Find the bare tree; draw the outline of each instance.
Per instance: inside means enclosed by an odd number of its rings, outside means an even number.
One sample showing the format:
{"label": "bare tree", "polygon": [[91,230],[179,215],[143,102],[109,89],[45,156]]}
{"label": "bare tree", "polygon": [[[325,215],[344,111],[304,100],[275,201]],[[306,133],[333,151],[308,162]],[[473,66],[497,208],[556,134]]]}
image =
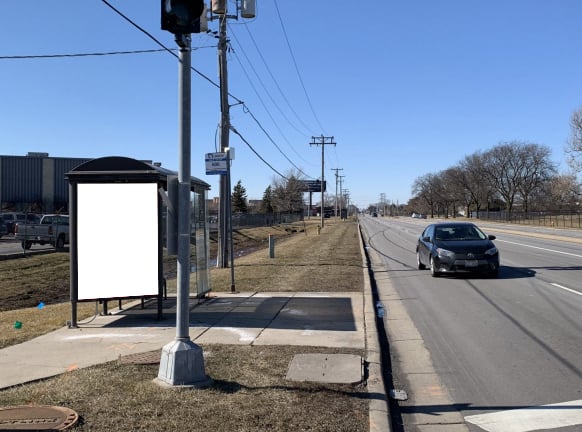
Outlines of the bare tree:
{"label": "bare tree", "polygon": [[291,212],[302,211],[304,206],[303,196],[304,186],[303,182],[297,173],[290,171],[285,178],[275,179],[272,185],[272,205],[276,212]]}
{"label": "bare tree", "polygon": [[570,137],[566,148],[566,152],[569,156],[568,161],[573,170],[577,173],[582,172],[582,107],[572,114],[570,121]]}
{"label": "bare tree", "polygon": [[438,197],[439,181],[437,175],[433,174],[425,174],[414,181],[412,188],[412,194],[422,199],[426,205],[427,208],[430,209],[431,217],[434,217],[435,206],[438,202]]}
{"label": "bare tree", "polygon": [[543,187],[534,198],[538,208],[543,210],[574,211],[578,210],[578,204],[581,190],[576,180],[576,176],[571,174],[566,174],[562,175],[557,175],[545,182]]}
{"label": "bare tree", "polygon": [[526,214],[529,210],[530,197],[542,189],[544,185],[556,174],[556,168],[549,159],[551,151],[548,147],[537,144],[529,143],[517,143],[516,145],[519,156],[521,160],[521,170],[519,173],[519,179],[516,185],[523,203],[523,209]]}
{"label": "bare tree", "polygon": [[[461,161],[459,165],[461,172],[460,180],[467,193],[470,195],[469,205],[472,205],[476,211],[478,216],[480,211],[486,204],[491,194],[491,188],[488,182],[484,181],[485,176],[484,165],[484,160],[483,155],[479,152],[474,153],[474,154],[467,156]],[[470,213],[469,207],[467,210],[467,217]]]}

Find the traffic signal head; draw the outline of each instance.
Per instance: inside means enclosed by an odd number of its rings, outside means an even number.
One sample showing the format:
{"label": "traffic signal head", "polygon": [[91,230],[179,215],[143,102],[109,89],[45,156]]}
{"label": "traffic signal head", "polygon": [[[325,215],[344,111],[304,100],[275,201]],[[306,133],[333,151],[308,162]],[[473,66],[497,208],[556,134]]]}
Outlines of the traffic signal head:
{"label": "traffic signal head", "polygon": [[204,0],[161,0],[161,26],[162,30],[167,30],[174,34],[188,34],[200,32],[200,18],[204,10]]}

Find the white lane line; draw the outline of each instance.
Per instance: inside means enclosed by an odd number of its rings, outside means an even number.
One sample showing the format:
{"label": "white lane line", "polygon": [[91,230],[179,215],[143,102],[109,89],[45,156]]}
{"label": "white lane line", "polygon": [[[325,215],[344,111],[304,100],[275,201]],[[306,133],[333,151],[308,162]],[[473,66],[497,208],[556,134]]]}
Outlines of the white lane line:
{"label": "white lane line", "polygon": [[551,283],[552,286],[556,287],[569,292],[575,294],[582,296],[582,292],[577,291],[563,286],[556,283]]}
{"label": "white lane line", "polygon": [[540,250],[566,255],[582,258],[582,255],[559,251],[530,245],[504,240],[497,239],[496,241],[527,247]]}
{"label": "white lane line", "polygon": [[547,430],[557,428],[582,424],[582,400],[578,400],[562,403],[538,406],[486,414],[476,415],[465,417],[466,421],[475,425],[489,432],[525,432],[539,430]]}

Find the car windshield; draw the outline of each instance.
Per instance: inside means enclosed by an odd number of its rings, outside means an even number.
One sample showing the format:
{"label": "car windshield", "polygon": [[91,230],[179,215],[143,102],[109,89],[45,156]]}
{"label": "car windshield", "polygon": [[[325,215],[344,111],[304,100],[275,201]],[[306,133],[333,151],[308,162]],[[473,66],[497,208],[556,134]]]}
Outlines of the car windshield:
{"label": "car windshield", "polygon": [[435,236],[436,240],[447,241],[479,240],[487,239],[487,236],[475,226],[469,225],[456,226],[451,226],[437,227],[436,229]]}

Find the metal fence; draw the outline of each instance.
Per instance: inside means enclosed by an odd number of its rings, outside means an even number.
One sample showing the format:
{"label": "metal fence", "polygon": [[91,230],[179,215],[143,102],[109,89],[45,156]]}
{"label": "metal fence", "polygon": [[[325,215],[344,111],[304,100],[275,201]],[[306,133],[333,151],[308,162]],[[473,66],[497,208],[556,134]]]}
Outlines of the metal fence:
{"label": "metal fence", "polygon": [[582,229],[582,213],[580,212],[520,212],[502,212],[481,212],[478,217],[484,220],[492,220],[525,225],[530,225],[560,228],[571,228]]}
{"label": "metal fence", "polygon": [[260,214],[241,213],[232,215],[232,224],[233,228],[269,226],[286,223],[298,222],[304,219],[303,212],[297,213],[282,213]]}

